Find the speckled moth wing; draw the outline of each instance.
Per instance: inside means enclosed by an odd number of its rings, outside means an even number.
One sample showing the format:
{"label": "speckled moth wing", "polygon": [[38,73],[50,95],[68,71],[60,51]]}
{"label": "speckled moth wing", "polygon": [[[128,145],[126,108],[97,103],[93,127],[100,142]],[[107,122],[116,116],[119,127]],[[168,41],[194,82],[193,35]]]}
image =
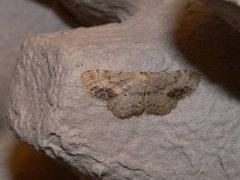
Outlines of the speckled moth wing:
{"label": "speckled moth wing", "polygon": [[127,72],[104,70],[90,70],[82,73],[81,78],[82,81],[94,96],[108,101],[107,103],[107,107],[116,117],[124,119],[125,118],[129,118],[132,116],[137,116],[141,115],[145,110],[147,114],[164,115],[170,113],[172,109],[176,107],[178,101],[183,98],[190,95],[195,91],[200,80],[200,77],[198,73],[191,71],[183,70],[185,71],[176,71],[148,72]]}
{"label": "speckled moth wing", "polygon": [[137,83],[136,76],[137,78],[136,73],[132,72],[113,71],[109,70],[90,70],[83,72],[81,75],[81,79],[82,81],[90,91],[92,95],[93,95],[98,98],[102,99],[107,100],[120,94],[136,84]]}

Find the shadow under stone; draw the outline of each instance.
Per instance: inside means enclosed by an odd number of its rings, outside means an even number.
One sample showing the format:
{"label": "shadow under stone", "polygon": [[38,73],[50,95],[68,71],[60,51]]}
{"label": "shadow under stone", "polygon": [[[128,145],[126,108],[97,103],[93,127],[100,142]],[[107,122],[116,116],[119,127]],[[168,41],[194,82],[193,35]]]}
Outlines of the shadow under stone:
{"label": "shadow under stone", "polygon": [[10,167],[11,175],[13,180],[51,180],[55,179],[60,180],[79,180],[79,177],[72,173],[70,170],[56,162],[55,160],[51,159],[42,153],[37,151],[33,149],[27,145],[19,141],[16,141],[14,148],[13,146],[13,151],[10,157]]}
{"label": "shadow under stone", "polygon": [[174,33],[174,41],[176,45],[179,50],[185,57],[185,59],[195,66],[200,71],[207,76],[207,78],[223,87],[227,91],[239,99],[240,97],[240,33],[234,29],[226,22],[221,18],[216,15],[213,11],[209,9],[204,5],[200,3],[196,5],[188,3],[180,14],[178,23]]}

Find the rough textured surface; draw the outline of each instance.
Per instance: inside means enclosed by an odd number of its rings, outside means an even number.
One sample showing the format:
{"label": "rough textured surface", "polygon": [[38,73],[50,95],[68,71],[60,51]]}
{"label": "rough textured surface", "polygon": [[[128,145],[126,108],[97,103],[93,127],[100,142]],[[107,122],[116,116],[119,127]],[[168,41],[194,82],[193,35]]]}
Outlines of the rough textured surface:
{"label": "rough textured surface", "polygon": [[[6,122],[6,113],[4,108],[7,98],[9,82],[13,74],[16,62],[16,58],[20,45],[28,37],[43,32],[48,32],[57,31],[61,29],[69,29],[71,22],[66,23],[63,19],[59,17],[59,13],[63,18],[64,14],[64,11],[57,10],[60,6],[51,6],[50,1],[43,3],[36,1],[26,1],[4,0],[0,0],[0,69],[0,143],[0,180],[51,180],[53,179],[64,180],[68,179],[75,180],[79,179],[65,167],[57,163],[42,153],[40,153],[19,140],[15,139],[7,127]],[[64,16],[68,19],[68,16]]]}
{"label": "rough textured surface", "polygon": [[240,31],[240,0],[200,0],[203,2],[207,4],[217,12],[234,27],[239,31]]}
{"label": "rough textured surface", "polygon": [[[239,117],[240,113],[239,102],[239,76],[240,72],[239,55],[240,37],[238,32],[234,30],[203,5],[195,1],[181,1],[177,0],[157,1],[152,0],[142,5],[143,9],[134,16],[121,24],[114,24],[98,27],[39,35],[28,39],[22,46],[18,59],[18,63],[11,87],[11,94],[9,99],[8,116],[10,125],[19,137],[36,148],[42,150],[51,157],[61,159],[80,173],[92,179],[192,179],[213,180],[240,179],[240,144],[239,138],[240,126]],[[84,70],[97,68],[130,71],[154,71],[184,69],[196,69],[202,74],[203,78],[194,95],[178,104],[178,108],[165,117],[147,116],[133,117],[126,121],[117,119],[105,108],[104,103],[97,101],[86,93],[79,77]]]}
{"label": "rough textured surface", "polygon": [[135,1],[127,0],[117,0],[111,1],[113,0],[61,0],[62,4],[74,15],[78,18],[83,25],[87,25],[88,26],[104,24],[114,22],[121,22],[127,19],[131,16],[136,12],[137,12],[139,4],[144,0],[133,0]]}

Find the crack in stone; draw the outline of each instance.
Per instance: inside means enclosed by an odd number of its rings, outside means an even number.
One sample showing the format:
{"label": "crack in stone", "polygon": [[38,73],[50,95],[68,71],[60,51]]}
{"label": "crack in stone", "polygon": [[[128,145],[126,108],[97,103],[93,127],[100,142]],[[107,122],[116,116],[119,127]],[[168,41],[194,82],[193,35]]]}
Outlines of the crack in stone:
{"label": "crack in stone", "polygon": [[227,171],[224,166],[224,164],[221,157],[219,156],[217,156],[217,158],[219,162],[220,166],[224,172],[224,173],[230,180],[230,177]]}
{"label": "crack in stone", "polygon": [[151,177],[152,177],[152,176],[148,174],[145,170],[137,168],[130,168],[129,166],[125,165],[120,162],[115,162],[117,161],[110,163],[110,166],[109,167],[113,166],[115,164],[119,165],[125,169],[126,169],[130,171],[139,171],[146,175],[146,176]]}

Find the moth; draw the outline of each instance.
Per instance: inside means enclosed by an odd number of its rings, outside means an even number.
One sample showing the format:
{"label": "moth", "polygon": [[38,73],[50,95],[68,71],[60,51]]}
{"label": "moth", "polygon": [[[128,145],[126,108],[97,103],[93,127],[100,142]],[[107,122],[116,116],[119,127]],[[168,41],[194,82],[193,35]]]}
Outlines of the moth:
{"label": "moth", "polygon": [[128,72],[96,69],[94,70],[88,70],[83,72],[80,78],[85,87],[89,90],[91,94],[97,98],[107,101],[107,109],[111,111],[115,116],[122,119],[129,118],[133,116],[138,116],[144,113],[163,116],[169,113],[176,107],[179,100],[191,95],[196,89],[200,80],[200,76],[197,72],[185,70],[153,72]]}

